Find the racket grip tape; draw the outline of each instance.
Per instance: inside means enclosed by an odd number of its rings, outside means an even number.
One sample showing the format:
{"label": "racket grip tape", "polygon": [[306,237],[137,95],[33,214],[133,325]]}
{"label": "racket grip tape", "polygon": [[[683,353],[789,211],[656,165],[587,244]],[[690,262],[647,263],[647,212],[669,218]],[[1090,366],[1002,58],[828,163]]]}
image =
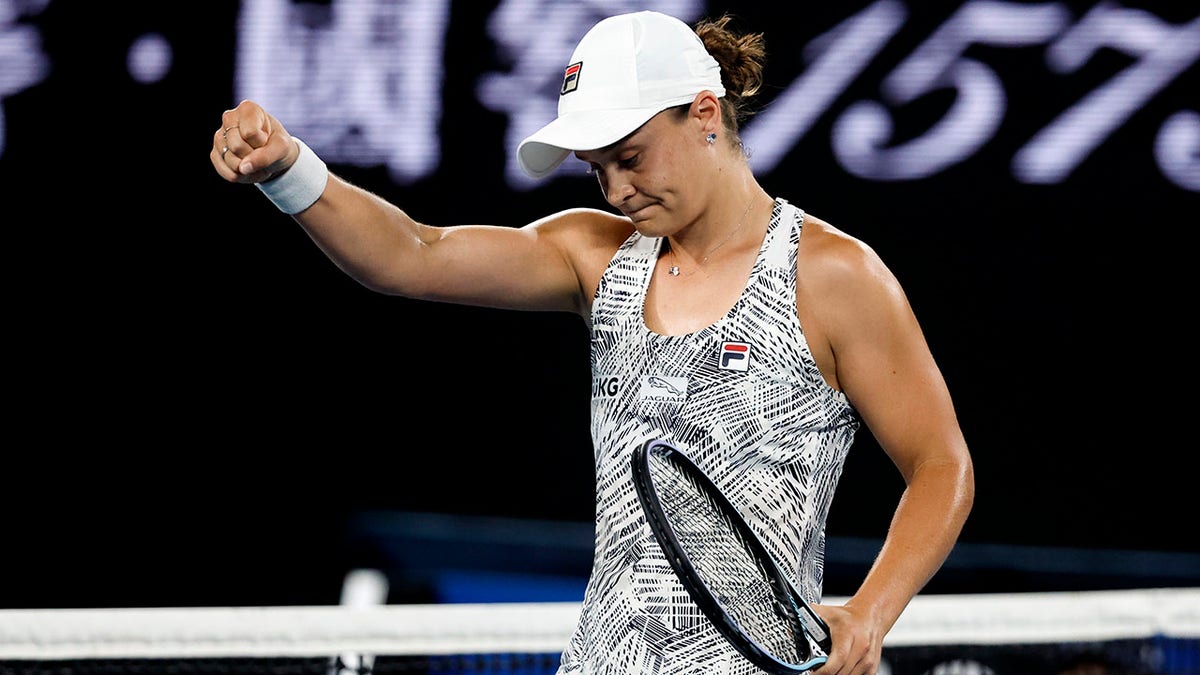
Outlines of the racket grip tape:
{"label": "racket grip tape", "polygon": [[831,647],[831,639],[827,624],[812,608],[807,602],[802,602],[800,605],[799,619],[806,630],[813,639],[827,654]]}

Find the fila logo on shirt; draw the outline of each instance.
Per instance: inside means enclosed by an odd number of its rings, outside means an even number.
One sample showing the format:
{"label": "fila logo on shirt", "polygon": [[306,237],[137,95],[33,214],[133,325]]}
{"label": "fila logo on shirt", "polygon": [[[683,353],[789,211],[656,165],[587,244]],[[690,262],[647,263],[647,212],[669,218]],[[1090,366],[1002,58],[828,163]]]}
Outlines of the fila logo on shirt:
{"label": "fila logo on shirt", "polygon": [[751,344],[743,342],[727,341],[722,343],[719,356],[719,368],[723,370],[742,371],[748,371],[750,360]]}
{"label": "fila logo on shirt", "polygon": [[582,62],[577,62],[570,65],[566,68],[560,92],[561,96],[577,89]]}

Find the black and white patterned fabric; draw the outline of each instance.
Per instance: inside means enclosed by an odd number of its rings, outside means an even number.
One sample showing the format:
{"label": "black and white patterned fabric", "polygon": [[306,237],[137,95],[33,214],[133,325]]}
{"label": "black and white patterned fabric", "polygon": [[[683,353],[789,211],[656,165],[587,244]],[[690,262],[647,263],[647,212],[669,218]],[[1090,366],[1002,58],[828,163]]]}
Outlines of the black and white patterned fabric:
{"label": "black and white patterned fabric", "polygon": [[631,477],[630,463],[633,450],[648,438],[667,438],[680,447],[714,480],[751,524],[801,593],[812,602],[820,602],[823,575],[824,525],[845,458],[861,422],[845,396],[825,383],[812,357],[798,319],[795,294],[797,247],[803,223],[803,211],[777,198],[764,242],[743,295],[723,318],[696,333],[674,336],[655,334],[646,327],[643,311],[645,295],[663,240],[633,234],[617,252],[600,281],[592,312],[592,427],[596,472],[596,532],[594,561],[578,624],[562,656],[559,674],[633,675],[736,674],[760,672],[721,637],[679,584],[644,519]]}

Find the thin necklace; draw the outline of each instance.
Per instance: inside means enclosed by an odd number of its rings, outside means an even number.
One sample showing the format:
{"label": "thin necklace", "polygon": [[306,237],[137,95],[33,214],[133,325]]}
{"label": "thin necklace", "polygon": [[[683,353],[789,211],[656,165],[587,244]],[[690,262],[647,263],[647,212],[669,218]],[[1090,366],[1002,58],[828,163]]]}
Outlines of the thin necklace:
{"label": "thin necklace", "polygon": [[[745,221],[746,217],[754,203],[754,199],[752,196],[738,223],[727,236],[705,254],[697,265],[698,269],[703,267],[708,261],[712,254],[733,238],[741,229]],[[677,278],[680,274],[677,255],[674,247],[672,245],[671,250],[672,260],[675,264],[671,265],[668,270],[668,274]],[[696,271],[692,271],[687,276],[693,275]],[[671,244],[668,237],[668,245]]]}

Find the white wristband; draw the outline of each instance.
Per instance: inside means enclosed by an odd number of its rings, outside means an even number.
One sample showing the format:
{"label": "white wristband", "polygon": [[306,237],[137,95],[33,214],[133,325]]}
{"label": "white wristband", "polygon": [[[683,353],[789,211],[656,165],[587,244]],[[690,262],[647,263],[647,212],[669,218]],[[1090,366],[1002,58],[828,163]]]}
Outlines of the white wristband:
{"label": "white wristband", "polygon": [[278,209],[288,214],[296,214],[306,209],[319,199],[327,185],[328,173],[326,165],[309,147],[298,138],[292,137],[301,150],[295,163],[280,175],[269,180],[256,184]]}

